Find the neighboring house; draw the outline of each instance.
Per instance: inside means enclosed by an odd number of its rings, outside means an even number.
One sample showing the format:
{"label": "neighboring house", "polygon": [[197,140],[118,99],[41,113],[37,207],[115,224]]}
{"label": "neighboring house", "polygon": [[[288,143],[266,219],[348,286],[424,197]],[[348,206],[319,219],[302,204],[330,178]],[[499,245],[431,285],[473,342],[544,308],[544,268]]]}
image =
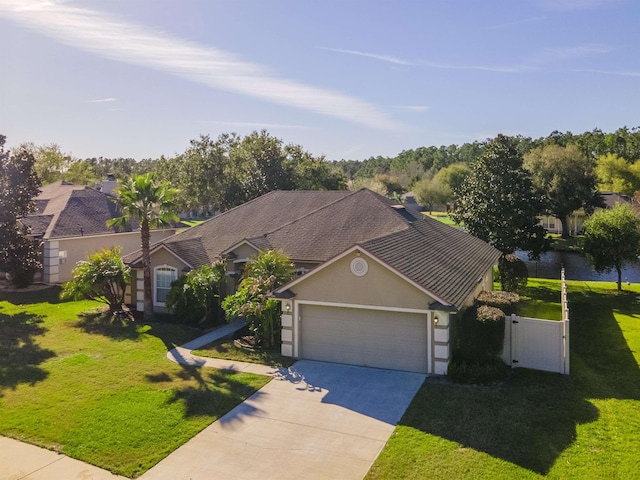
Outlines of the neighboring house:
{"label": "neighboring house", "polygon": [[[584,223],[587,217],[586,213],[582,208],[573,212],[568,218],[570,234],[574,235],[582,233],[584,228]],[[630,203],[631,199],[628,195],[612,192],[599,192],[605,204],[605,208],[612,208],[619,203]],[[538,217],[543,228],[549,233],[562,234],[562,224],[558,218],[551,216],[542,216]]]}
{"label": "neighboring house", "polygon": [[[199,225],[153,245],[151,251],[154,305],[161,310],[171,282],[184,272],[219,259],[227,260],[228,294],[233,291],[245,265],[261,251],[280,249],[293,261],[300,276],[273,293],[282,303],[282,355],[317,360],[437,374],[446,373],[450,352],[450,322],[454,315],[472,303],[481,290],[492,290],[492,269],[501,253],[488,244],[462,231],[452,228],[363,188],[357,192],[335,191],[275,191],[219,215]],[[132,298],[137,298],[137,308],[141,310],[143,297],[140,252],[124,258],[137,272],[137,282],[132,282]]]}
{"label": "neighboring house", "polygon": [[[78,261],[85,260],[88,254],[114,246],[120,246],[124,255],[140,248],[140,232],[134,228],[123,231],[105,226],[107,220],[120,216],[112,196],[89,187],[75,185],[61,181],[41,187],[41,193],[35,198],[36,212],[19,220],[25,225],[29,227],[31,236],[42,239],[42,265],[41,280],[47,283],[60,283],[72,280],[72,271]],[[175,228],[152,231],[152,241],[158,241],[175,233]]]}

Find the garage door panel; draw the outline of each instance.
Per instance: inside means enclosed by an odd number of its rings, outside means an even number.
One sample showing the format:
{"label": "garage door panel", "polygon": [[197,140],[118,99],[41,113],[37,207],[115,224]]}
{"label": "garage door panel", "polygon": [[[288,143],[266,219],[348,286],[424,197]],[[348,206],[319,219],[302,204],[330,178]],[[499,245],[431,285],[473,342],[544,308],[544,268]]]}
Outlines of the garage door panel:
{"label": "garage door panel", "polygon": [[300,356],[307,359],[419,372],[423,373],[427,372],[427,318],[425,314],[404,313],[350,308],[333,307],[310,305],[303,305],[301,309],[301,341]]}

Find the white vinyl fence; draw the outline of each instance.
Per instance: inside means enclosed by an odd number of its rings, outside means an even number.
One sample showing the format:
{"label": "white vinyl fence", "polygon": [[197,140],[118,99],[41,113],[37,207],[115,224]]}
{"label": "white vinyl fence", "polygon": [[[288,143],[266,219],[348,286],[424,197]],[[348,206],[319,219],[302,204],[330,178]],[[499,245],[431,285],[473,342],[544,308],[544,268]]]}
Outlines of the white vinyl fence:
{"label": "white vinyl fence", "polygon": [[564,269],[562,269],[561,275],[562,293],[562,321],[557,321],[519,317],[515,315],[505,318],[505,335],[503,353],[502,357],[505,362],[513,367],[521,367],[567,374],[570,374],[569,355],[570,338],[569,333],[569,313]]}

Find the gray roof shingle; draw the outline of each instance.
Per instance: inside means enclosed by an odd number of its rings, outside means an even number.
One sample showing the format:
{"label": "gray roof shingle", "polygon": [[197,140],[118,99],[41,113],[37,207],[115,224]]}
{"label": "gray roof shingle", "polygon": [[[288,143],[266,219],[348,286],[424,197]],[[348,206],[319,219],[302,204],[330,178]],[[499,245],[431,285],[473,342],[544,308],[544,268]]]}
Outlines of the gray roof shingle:
{"label": "gray roof shingle", "polygon": [[[263,250],[278,248],[296,262],[322,263],[359,244],[367,251],[441,299],[460,308],[462,303],[475,288],[479,280],[497,260],[500,253],[488,244],[460,230],[450,227],[410,209],[395,205],[393,201],[366,189],[355,192],[337,191],[275,191],[233,209],[156,244],[154,248],[163,245],[194,267],[210,263],[245,240]],[[124,258],[127,262],[136,265],[140,260],[140,253],[136,252]]]}

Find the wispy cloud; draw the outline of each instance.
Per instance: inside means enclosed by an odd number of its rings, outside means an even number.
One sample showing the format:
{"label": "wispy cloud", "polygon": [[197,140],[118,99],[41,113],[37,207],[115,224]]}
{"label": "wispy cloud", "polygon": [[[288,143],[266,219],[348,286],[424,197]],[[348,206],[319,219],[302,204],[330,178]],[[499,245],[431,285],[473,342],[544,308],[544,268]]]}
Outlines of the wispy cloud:
{"label": "wispy cloud", "polygon": [[548,48],[536,54],[530,58],[530,62],[534,64],[545,64],[559,61],[563,61],[595,55],[604,54],[610,52],[610,48],[601,45],[593,44],[585,44],[587,45],[582,45],[563,47]]}
{"label": "wispy cloud", "polygon": [[413,66],[417,63],[408,60],[388,55],[364,52],[352,50],[324,47],[319,47],[320,49],[334,52],[347,54],[352,55],[365,57],[386,62],[398,65],[409,66]]}
{"label": "wispy cloud", "polygon": [[640,72],[626,71],[610,71],[606,70],[588,69],[575,69],[571,71],[578,72],[591,73],[616,76],[636,77],[640,77]]}
{"label": "wispy cloud", "polygon": [[206,46],[171,36],[144,26],[124,21],[98,11],[58,3],[33,0],[0,0],[0,17],[4,17],[65,44],[117,61],[159,70],[214,88],[246,95],[277,104],[293,107],[379,129],[397,128],[399,126],[373,105],[360,99],[331,90],[308,85],[295,80],[280,77],[265,66],[245,61],[233,54],[210,46]]}
{"label": "wispy cloud", "polygon": [[318,47],[326,50],[345,54],[361,56],[394,64],[406,66],[434,68],[435,69],[464,70],[476,70],[513,73],[519,71],[516,67],[506,67],[486,65],[466,65],[446,64],[419,60],[411,61],[395,57],[382,54],[363,52],[353,50],[332,48]]}
{"label": "wispy cloud", "polygon": [[399,105],[394,108],[396,108],[400,110],[403,110],[413,112],[421,113],[430,110],[431,107],[423,105]]}
{"label": "wispy cloud", "polygon": [[118,100],[116,98],[110,97],[108,98],[96,99],[92,100],[88,100],[87,103],[110,103],[115,102]]}

